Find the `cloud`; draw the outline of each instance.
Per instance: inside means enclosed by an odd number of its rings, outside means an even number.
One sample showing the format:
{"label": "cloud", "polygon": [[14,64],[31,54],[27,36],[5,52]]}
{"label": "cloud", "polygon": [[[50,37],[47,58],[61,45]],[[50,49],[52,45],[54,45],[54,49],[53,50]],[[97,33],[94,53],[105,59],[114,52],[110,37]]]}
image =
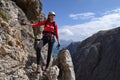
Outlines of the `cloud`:
{"label": "cloud", "polygon": [[105,12],[105,14],[101,17],[99,17],[95,18],[88,22],[83,24],[79,24],[73,25],[61,26],[63,27],[59,30],[60,32],[60,38],[66,40],[67,40],[71,39],[75,41],[79,41],[83,40],[97,32],[101,30],[106,30],[114,28],[120,26],[120,9],[116,9],[114,10]]}
{"label": "cloud", "polygon": [[113,14],[114,13],[118,13],[116,14],[120,13],[120,9],[118,9],[120,8],[109,11],[107,11],[103,14],[106,15]]}
{"label": "cloud", "polygon": [[65,29],[60,30],[60,34],[61,34],[65,35],[70,36],[74,35],[70,29],[65,28]]}
{"label": "cloud", "polygon": [[66,40],[73,39],[69,37],[74,37],[74,33],[70,30],[72,29],[67,28],[63,28],[59,30],[59,34],[61,35],[60,38],[64,40]]}
{"label": "cloud", "polygon": [[69,17],[75,20],[82,19],[89,19],[94,17],[95,15],[96,14],[91,12],[88,12],[84,13],[80,13],[74,14],[70,14]]}

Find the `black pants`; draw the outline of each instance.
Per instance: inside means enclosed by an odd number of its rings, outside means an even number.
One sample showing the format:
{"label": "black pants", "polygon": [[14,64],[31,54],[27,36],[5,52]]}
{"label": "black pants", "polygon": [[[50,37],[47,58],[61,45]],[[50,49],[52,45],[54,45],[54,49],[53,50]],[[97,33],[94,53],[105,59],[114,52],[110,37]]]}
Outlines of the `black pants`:
{"label": "black pants", "polygon": [[36,50],[37,54],[36,52],[37,56],[37,65],[40,65],[41,52],[41,48],[47,43],[48,43],[48,54],[47,59],[46,70],[48,68],[51,58],[53,46],[55,41],[54,37],[48,36],[43,36],[43,38],[42,38],[37,46]]}

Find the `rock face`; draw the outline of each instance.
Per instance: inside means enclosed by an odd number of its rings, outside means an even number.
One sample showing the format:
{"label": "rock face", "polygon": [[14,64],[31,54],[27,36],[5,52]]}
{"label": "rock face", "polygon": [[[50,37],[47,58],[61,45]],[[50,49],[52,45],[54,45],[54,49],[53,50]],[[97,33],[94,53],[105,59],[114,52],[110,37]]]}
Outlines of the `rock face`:
{"label": "rock face", "polygon": [[67,49],[70,51],[71,56],[74,56],[74,52],[75,54],[77,47],[82,43],[80,42],[73,42],[69,44],[66,48]]}
{"label": "rock face", "polygon": [[60,54],[58,58],[59,65],[61,70],[61,72],[60,75],[61,73],[60,80],[75,80],[74,66],[73,65],[71,56],[68,50],[63,50]]}
{"label": "rock face", "polygon": [[22,18],[27,19],[24,13],[15,3],[10,0],[0,0],[0,79],[3,80],[18,80],[16,79],[23,80],[28,80],[28,78],[24,69],[26,65],[25,65],[28,60],[28,56],[32,54],[33,54],[34,50],[33,46],[32,48],[33,42],[33,40],[31,36],[33,36],[32,29],[30,27],[21,25],[20,22]]}
{"label": "rock face", "polygon": [[[29,20],[37,21],[39,17],[40,12],[41,14],[42,8],[42,4],[40,0],[11,0],[13,1],[24,11]],[[34,16],[33,17],[33,15],[34,15]]]}
{"label": "rock face", "polygon": [[120,44],[119,46],[120,40],[120,29],[118,26],[118,28],[106,31],[101,31],[96,34],[95,34],[82,42],[76,50],[78,51],[75,53],[74,60],[73,60],[75,65],[76,79],[77,80],[120,80],[120,75],[119,77],[120,71]]}
{"label": "rock face", "polygon": [[[41,2],[38,1],[40,0],[0,0],[0,80],[58,80],[58,76],[60,75],[61,69],[57,66],[61,66],[63,64],[58,65],[59,61],[56,61],[59,59],[54,59],[53,57],[50,63],[50,67],[45,71],[38,73],[37,73],[33,70],[36,69],[36,57],[34,47],[34,41],[35,35],[33,30],[31,26],[25,25],[25,21],[31,22],[28,20],[32,17],[33,22],[38,21],[37,17],[40,12],[42,7]],[[42,65],[43,69],[46,63],[47,52],[47,50],[48,52],[47,45],[42,49],[42,62],[41,67]],[[67,68],[70,68],[69,73],[70,75],[72,71],[70,71],[74,69],[68,66]],[[66,55],[63,55],[64,58],[66,58]],[[65,73],[65,75],[68,75],[68,73]],[[31,11],[33,12],[29,12],[28,9]],[[59,78],[62,80],[63,80],[63,78]],[[66,80],[70,80],[72,79],[68,79]],[[32,15],[33,13],[34,15],[34,16]],[[68,57],[71,58],[71,56]],[[68,61],[64,62],[67,63],[67,62]],[[73,63],[71,62],[70,62],[71,64]],[[71,75],[72,77],[74,76],[72,75]],[[42,16],[44,19],[43,15]],[[32,10],[33,9],[35,10]]]}

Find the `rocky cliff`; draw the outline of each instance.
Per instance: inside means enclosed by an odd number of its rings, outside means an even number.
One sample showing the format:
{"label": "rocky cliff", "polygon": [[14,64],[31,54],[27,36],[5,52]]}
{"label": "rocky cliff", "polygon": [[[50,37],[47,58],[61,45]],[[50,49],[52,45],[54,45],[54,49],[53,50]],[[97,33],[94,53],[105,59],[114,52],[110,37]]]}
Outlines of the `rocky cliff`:
{"label": "rocky cliff", "polygon": [[73,55],[74,57],[74,55],[76,52],[77,47],[82,43],[80,42],[72,42],[65,48],[68,49],[70,52],[72,57]]}
{"label": "rocky cliff", "polygon": [[106,31],[101,31],[97,33],[85,40],[80,44],[76,50],[75,56],[73,56],[74,60],[73,59],[75,66],[76,80],[120,80],[120,75],[119,77],[120,71],[120,44],[119,46],[120,42],[120,27],[110,30]]}
{"label": "rocky cliff", "polygon": [[24,13],[13,1],[9,0],[0,0],[0,65],[0,79],[3,80],[12,80],[14,79],[27,80],[28,78],[24,69],[28,60],[29,55],[33,54],[34,48],[32,47],[33,43],[33,39],[31,38],[33,35],[32,30],[33,29],[28,26],[22,26],[20,23],[23,18],[26,19],[27,19],[26,15]]}
{"label": "rocky cliff", "polygon": [[[36,68],[36,57],[34,47],[34,41],[35,35],[34,30],[31,26],[25,25],[25,22],[36,22],[40,20],[41,16],[44,17],[43,13],[41,13],[42,8],[42,4],[40,0],[0,0],[0,80],[58,80],[56,79],[63,80],[75,80],[75,76],[74,71],[70,71],[74,69],[72,62],[70,54],[68,50],[65,50],[59,54],[63,56],[64,64],[61,64],[60,59],[61,61],[61,57],[59,57],[56,59],[52,58],[50,67],[49,68],[49,69],[40,73],[35,73],[32,68]],[[43,49],[42,51],[43,55],[43,64],[45,64],[46,61],[45,61],[47,54],[47,44]],[[68,74],[71,75],[71,79],[68,79]],[[43,68],[45,66],[43,65],[42,65]],[[64,70],[62,69],[63,67],[64,69]],[[59,79],[58,77],[59,75]],[[65,54],[62,54],[63,53]],[[65,66],[66,65],[68,66]],[[61,73],[62,72],[64,73]]]}

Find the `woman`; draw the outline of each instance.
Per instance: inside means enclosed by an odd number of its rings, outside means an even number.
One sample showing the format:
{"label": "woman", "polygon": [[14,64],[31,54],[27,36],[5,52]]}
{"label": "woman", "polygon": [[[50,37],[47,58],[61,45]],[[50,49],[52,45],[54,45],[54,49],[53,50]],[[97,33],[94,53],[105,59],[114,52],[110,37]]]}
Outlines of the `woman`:
{"label": "woman", "polygon": [[55,41],[54,36],[56,37],[58,43],[58,47],[57,45],[58,49],[60,47],[60,43],[58,33],[58,26],[55,22],[55,12],[51,11],[50,13],[49,11],[48,18],[48,19],[44,21],[42,21],[36,24],[32,24],[30,25],[34,27],[38,27],[44,25],[45,25],[43,33],[43,38],[42,38],[37,46],[36,50],[37,54],[36,52],[37,56],[37,70],[35,71],[40,72],[42,70],[40,64],[41,53],[41,49],[47,42],[48,44],[48,51],[47,62],[45,70],[46,69],[47,69],[49,65],[51,57],[52,49]]}

